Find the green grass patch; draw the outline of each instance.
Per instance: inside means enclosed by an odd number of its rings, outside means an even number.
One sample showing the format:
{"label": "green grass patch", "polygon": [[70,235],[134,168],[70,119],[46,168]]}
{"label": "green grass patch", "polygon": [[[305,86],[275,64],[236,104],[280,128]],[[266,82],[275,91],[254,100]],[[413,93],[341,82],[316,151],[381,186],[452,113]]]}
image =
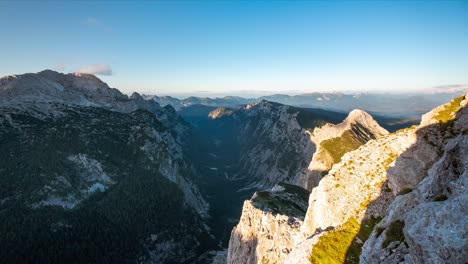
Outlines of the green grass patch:
{"label": "green grass patch", "polygon": [[434,201],[444,201],[448,199],[447,195],[443,194],[439,195],[432,200]]}
{"label": "green grass patch", "polygon": [[405,238],[403,233],[403,229],[405,225],[404,222],[398,220],[393,222],[389,225],[389,226],[386,232],[386,238],[384,242],[383,243],[383,248],[386,248],[391,242],[396,241],[404,242]]}
{"label": "green grass patch", "polygon": [[330,155],[333,161],[333,164],[340,162],[343,155],[348,152],[352,151],[356,149],[363,144],[363,143],[358,140],[352,135],[350,131],[345,131],[341,137],[334,138],[326,140],[320,143],[320,147]]}
{"label": "green grass patch", "polygon": [[376,227],[376,234],[378,238],[381,234],[382,234],[385,229],[381,227]]}
{"label": "green grass patch", "polygon": [[461,102],[464,98],[464,96],[459,96],[461,97],[456,98],[449,103],[445,105],[443,109],[438,112],[434,117],[437,120],[441,122],[447,122],[453,119],[458,111],[460,110],[460,104]]}
{"label": "green grass patch", "polygon": [[252,200],[253,205],[258,208],[262,210],[267,210],[274,214],[279,214],[302,218],[305,217],[307,210],[308,204],[308,200],[310,193],[306,190],[298,186],[288,184],[284,183],[277,184],[285,189],[279,192],[264,191],[260,191],[256,192]]}
{"label": "green grass patch", "polygon": [[381,218],[372,218],[364,221],[360,224],[355,218],[350,218],[347,222],[337,229],[329,232],[320,237],[318,243],[314,246],[309,260],[314,264],[333,263],[359,263],[359,257],[361,253],[363,243],[357,243],[358,239],[364,242],[367,240],[376,224],[380,222]]}

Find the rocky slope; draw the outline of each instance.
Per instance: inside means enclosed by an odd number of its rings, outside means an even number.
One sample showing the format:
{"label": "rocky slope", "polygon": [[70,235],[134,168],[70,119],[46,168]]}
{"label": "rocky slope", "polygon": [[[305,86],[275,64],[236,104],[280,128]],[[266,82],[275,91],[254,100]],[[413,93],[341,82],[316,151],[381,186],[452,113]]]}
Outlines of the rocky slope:
{"label": "rocky slope", "polygon": [[[79,259],[83,262],[112,262],[130,259],[148,262],[184,262],[192,260],[197,254],[203,239],[209,239],[204,220],[208,215],[208,205],[193,182],[195,175],[189,160],[185,157],[183,146],[190,129],[177,115],[172,107],[161,107],[153,101],[147,101],[137,94],[128,97],[109,87],[92,75],[62,74],[50,71],[37,73],[2,78],[0,84],[0,178],[0,195],[1,243],[6,246],[0,252],[1,262],[61,262],[69,258]],[[93,240],[92,245],[81,240],[87,238]],[[74,250],[63,249],[63,245],[67,245]],[[53,248],[54,254],[45,254]]]}
{"label": "rocky slope", "polygon": [[[356,263],[360,260],[364,263],[394,263],[400,261],[411,263],[424,263],[429,261],[458,263],[467,256],[466,223],[466,210],[463,206],[466,194],[464,186],[466,182],[466,135],[468,128],[467,98],[461,97],[424,115],[420,125],[379,137],[342,156],[340,161],[334,165],[310,195],[307,213],[299,232],[291,232],[282,239],[277,239],[278,244],[295,240],[294,249],[284,258],[284,263]],[[277,257],[265,257],[264,263],[275,263]],[[256,251],[253,247],[249,252],[243,252],[252,258]],[[231,254],[227,261],[240,258]],[[237,238],[237,227],[233,232],[232,237]],[[258,218],[249,222],[259,222]],[[250,215],[252,210],[244,212]],[[386,134],[382,129],[380,135]],[[246,225],[242,221],[238,225]],[[256,248],[264,246],[256,244]]]}

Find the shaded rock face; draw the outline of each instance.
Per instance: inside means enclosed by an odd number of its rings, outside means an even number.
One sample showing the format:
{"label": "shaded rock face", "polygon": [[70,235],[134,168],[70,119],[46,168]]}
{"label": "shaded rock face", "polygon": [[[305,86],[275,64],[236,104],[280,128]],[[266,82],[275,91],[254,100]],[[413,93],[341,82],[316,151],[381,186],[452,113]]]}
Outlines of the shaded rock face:
{"label": "shaded rock face", "polygon": [[240,121],[239,141],[241,153],[239,170],[234,178],[242,177],[246,179],[251,183],[249,187],[254,188],[270,188],[279,182],[284,182],[295,183],[300,176],[306,173],[307,164],[309,163],[315,148],[306,134],[305,128],[300,125],[297,119],[299,114],[298,109],[292,107],[264,101],[258,103],[247,105],[240,110],[234,113],[231,118]]}
{"label": "shaded rock face", "polygon": [[274,187],[269,191],[255,193],[251,200],[245,200],[241,218],[238,225],[232,231],[229,245],[227,263],[267,263],[275,261],[281,263],[287,255],[291,251],[295,244],[294,236],[300,231],[300,227],[303,221],[307,207],[307,198],[309,193],[305,190],[299,187],[287,184],[281,183]]}
{"label": "shaded rock face", "polygon": [[[410,263],[463,263],[468,258],[468,232],[466,228],[468,224],[467,213],[468,192],[465,187],[468,183],[468,136],[461,135],[449,141],[444,150],[444,154],[432,167],[428,172],[426,177],[409,193],[397,197],[390,206],[387,215],[382,222],[378,224],[368,241],[364,244],[361,262],[368,263],[394,263],[398,261],[404,261]],[[398,230],[399,234],[396,240],[392,232],[396,232],[392,227],[399,222],[404,226]]]}

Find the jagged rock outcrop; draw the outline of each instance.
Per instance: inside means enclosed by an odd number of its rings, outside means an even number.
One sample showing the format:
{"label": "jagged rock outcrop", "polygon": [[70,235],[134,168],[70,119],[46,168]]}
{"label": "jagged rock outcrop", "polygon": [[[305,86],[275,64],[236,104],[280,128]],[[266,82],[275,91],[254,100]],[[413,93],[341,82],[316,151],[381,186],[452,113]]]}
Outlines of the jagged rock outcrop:
{"label": "jagged rock outcrop", "polygon": [[317,148],[308,167],[308,172],[295,183],[309,190],[317,186],[322,177],[329,171],[334,164],[340,162],[343,155],[346,153],[356,149],[370,140],[378,138],[388,134],[388,131],[383,128],[367,113],[357,109],[350,112],[346,119],[343,122],[336,125],[328,123],[311,131],[307,131],[311,140]]}
{"label": "jagged rock outcrop", "polygon": [[295,245],[294,236],[299,231],[304,218],[307,207],[307,201],[309,192],[297,186],[281,183],[273,187],[270,191],[256,192],[251,199],[244,202],[243,213],[238,225],[232,231],[229,245],[227,262],[232,264],[241,263],[249,264],[252,263],[268,263],[271,259],[281,263]]}
{"label": "jagged rock outcrop", "polygon": [[[466,212],[466,201],[467,165],[466,156],[468,123],[467,94],[424,115],[420,125],[398,131],[369,141],[355,150],[344,154],[339,162],[333,165],[329,172],[312,191],[306,216],[300,232],[294,233],[295,247],[284,259],[284,263],[358,263],[395,263],[401,261],[409,263],[459,263],[467,257]],[[271,258],[266,260],[273,263],[277,259]],[[365,242],[362,256],[361,251]]]}

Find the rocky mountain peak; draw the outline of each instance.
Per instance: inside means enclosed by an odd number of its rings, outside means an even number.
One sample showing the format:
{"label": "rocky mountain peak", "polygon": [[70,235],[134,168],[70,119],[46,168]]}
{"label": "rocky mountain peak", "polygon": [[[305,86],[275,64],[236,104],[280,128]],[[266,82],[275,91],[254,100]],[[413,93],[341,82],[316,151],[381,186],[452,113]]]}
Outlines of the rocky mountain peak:
{"label": "rocky mountain peak", "polygon": [[122,112],[131,112],[140,109],[144,109],[154,113],[161,107],[153,100],[146,100],[135,92],[130,98],[116,89],[110,87],[104,82],[92,74],[74,73],[65,74],[49,70],[45,70],[38,73],[30,73],[14,76],[16,77],[3,77],[0,82],[0,105],[6,105],[14,107],[26,107],[30,105],[38,106],[39,103],[57,103],[81,106],[87,106],[102,107],[110,110]]}
{"label": "rocky mountain peak", "polygon": [[248,110],[263,110],[263,111],[271,109],[273,107],[278,107],[283,105],[278,103],[277,103],[262,99],[261,101],[256,102],[248,104],[243,107],[243,109]]}
{"label": "rocky mountain peak", "polygon": [[347,118],[345,119],[349,122],[358,122],[375,121],[371,115],[364,111],[359,109],[354,109],[349,113]]}
{"label": "rocky mountain peak", "polygon": [[373,118],[373,117],[363,110],[356,109],[351,111],[344,121],[336,125],[328,123],[320,127],[315,128],[313,131],[308,131],[311,141],[316,145],[316,150],[309,165],[307,174],[299,180],[300,185],[309,190],[317,186],[322,177],[331,169],[333,165],[341,161],[342,157],[348,152],[354,150],[369,141],[387,135],[388,131],[381,127]]}

